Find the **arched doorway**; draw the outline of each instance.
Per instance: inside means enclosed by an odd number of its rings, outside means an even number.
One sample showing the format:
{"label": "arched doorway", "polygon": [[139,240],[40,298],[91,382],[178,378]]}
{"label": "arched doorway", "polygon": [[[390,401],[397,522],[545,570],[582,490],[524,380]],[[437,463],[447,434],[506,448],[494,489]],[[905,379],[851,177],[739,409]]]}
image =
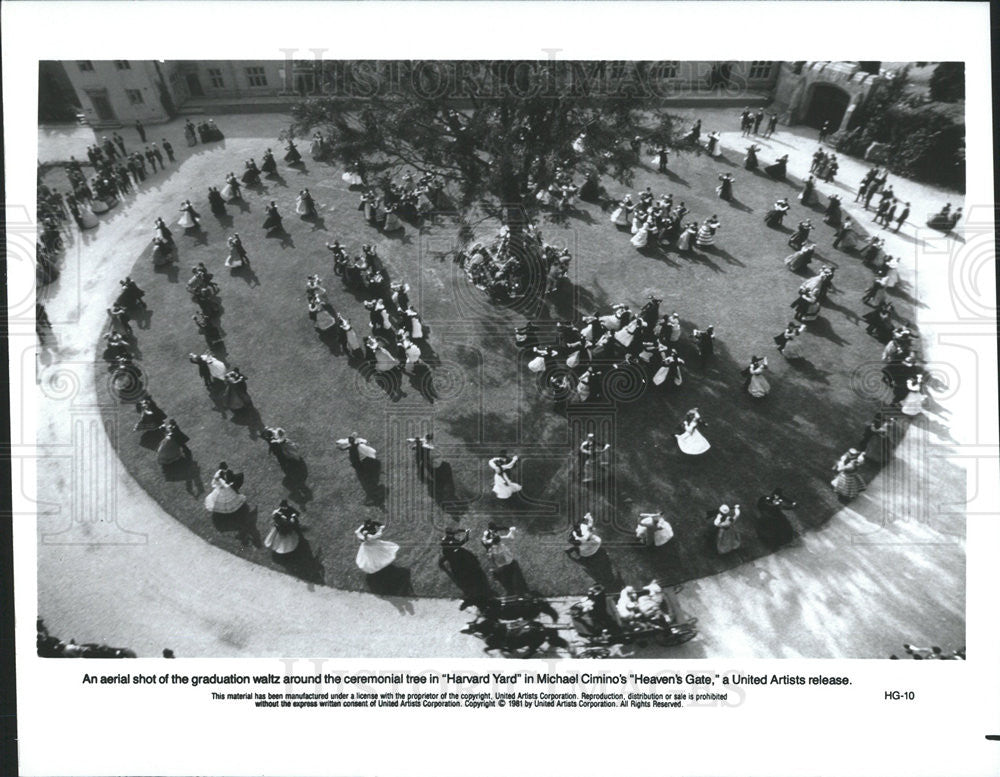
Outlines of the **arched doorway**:
{"label": "arched doorway", "polygon": [[803,123],[818,129],[822,126],[824,122],[829,121],[831,133],[839,128],[845,112],[850,102],[850,96],[846,90],[831,84],[817,84],[813,87]]}

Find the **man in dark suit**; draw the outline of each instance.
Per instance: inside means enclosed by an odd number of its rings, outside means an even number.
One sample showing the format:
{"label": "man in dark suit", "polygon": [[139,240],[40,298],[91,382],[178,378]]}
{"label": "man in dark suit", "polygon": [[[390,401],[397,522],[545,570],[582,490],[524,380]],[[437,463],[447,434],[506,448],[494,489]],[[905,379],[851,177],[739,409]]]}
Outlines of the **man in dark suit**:
{"label": "man in dark suit", "polygon": [[140,142],[145,143],[146,141],[146,136],[144,127],[141,121],[137,119],[135,123],[135,128],[138,133],[140,137]]}

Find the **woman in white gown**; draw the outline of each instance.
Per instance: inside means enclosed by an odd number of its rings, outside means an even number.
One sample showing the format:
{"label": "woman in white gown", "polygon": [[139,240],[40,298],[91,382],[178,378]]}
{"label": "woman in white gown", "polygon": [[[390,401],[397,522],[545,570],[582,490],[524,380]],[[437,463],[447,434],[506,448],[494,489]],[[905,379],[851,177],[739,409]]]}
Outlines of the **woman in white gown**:
{"label": "woman in white gown", "polygon": [[367,346],[375,356],[375,367],[378,372],[390,372],[398,366],[398,361],[375,337],[369,336],[366,341]]}
{"label": "woman in white gown", "polygon": [[689,455],[699,455],[709,450],[711,445],[698,429],[703,423],[698,407],[688,411],[680,426],[682,431],[675,435],[679,447],[682,452]]}
{"label": "woman in white gown", "polygon": [[647,244],[650,230],[652,227],[652,221],[646,219],[632,237],[630,241],[635,248],[644,248]]}
{"label": "woman in white gown", "polygon": [[770,392],[770,385],[764,376],[764,372],[768,367],[766,358],[753,357],[746,371],[747,379],[745,385],[746,390],[753,398],[763,398]]}
{"label": "woman in white gown", "polygon": [[923,412],[923,408],[926,398],[922,392],[923,379],[921,374],[907,380],[907,387],[909,392],[900,404],[900,410],[902,413],[912,417],[919,415]]}
{"label": "woman in white gown", "polygon": [[232,484],[226,476],[229,471],[227,465],[222,461],[219,468],[213,476],[212,481],[213,490],[205,497],[204,503],[207,510],[214,513],[223,514],[230,514],[239,510],[246,502],[246,497],[236,492]]}
{"label": "woman in white gown", "polygon": [[399,551],[399,546],[395,543],[381,539],[384,531],[384,524],[372,520],[368,520],[355,530],[355,536],[360,543],[356,558],[356,565],[367,574],[372,574],[381,570],[393,563]]}
{"label": "woman in white gown", "polygon": [[357,467],[363,459],[369,458],[373,459],[377,459],[377,452],[368,442],[365,438],[361,438],[356,432],[345,438],[336,440],[336,444],[340,450],[349,450],[349,459],[352,465]]}
{"label": "woman in white gown", "polygon": [[487,556],[493,569],[497,571],[513,563],[514,559],[513,549],[510,541],[514,540],[515,527],[504,528],[490,521],[482,536],[481,542],[486,550]]}
{"label": "woman in white gown", "polygon": [[509,473],[517,463],[518,455],[508,456],[507,451],[501,451],[500,455],[489,460],[488,465],[494,473],[494,480],[493,491],[499,499],[507,499],[522,489],[521,485],[514,482],[510,479]]}
{"label": "woman in white gown", "polygon": [[601,547],[601,538],[594,530],[594,519],[589,511],[574,527],[570,536],[571,547],[567,550],[567,554],[571,556],[575,555],[581,558],[588,558],[594,556]]}
{"label": "woman in white gown", "polygon": [[282,555],[291,553],[298,547],[300,540],[300,533],[299,514],[286,500],[282,500],[279,506],[272,514],[273,526],[264,541],[264,545],[272,550],[275,554]]}
{"label": "woman in white gown", "polygon": [[884,278],[886,288],[894,288],[898,283],[900,278],[898,269],[900,264],[900,258],[889,256],[886,260],[883,266],[886,271]]}
{"label": "woman in white gown", "polygon": [[232,202],[240,199],[240,188],[237,179],[233,173],[229,173],[226,179],[226,183],[220,193],[223,199],[227,202]]}
{"label": "woman in white gown", "polygon": [[719,555],[724,555],[737,549],[741,543],[740,536],[735,524],[740,515],[740,505],[736,504],[732,509],[727,505],[723,504],[715,511],[710,511],[708,514],[716,528],[716,548]]}
{"label": "woman in white gown", "polygon": [[631,212],[633,204],[629,195],[626,195],[621,201],[617,207],[610,216],[610,221],[617,226],[622,227],[628,226]]}
{"label": "woman in white gown", "polygon": [[180,210],[183,214],[178,221],[178,225],[186,229],[198,228],[199,224],[198,220],[199,216],[191,204],[190,200],[185,200],[182,204]]}
{"label": "woman in white gown", "polygon": [[635,533],[638,540],[647,547],[659,547],[667,543],[674,535],[672,527],[663,516],[661,512],[655,513],[640,513]]}
{"label": "woman in white gown", "polygon": [[681,234],[677,242],[677,248],[681,251],[687,251],[691,249],[692,240],[696,237],[698,230],[697,224],[689,223]]}
{"label": "woman in white gown", "polygon": [[225,364],[220,360],[210,354],[207,353],[202,355],[201,360],[207,367],[213,379],[221,381],[225,381],[226,375],[229,371]]}

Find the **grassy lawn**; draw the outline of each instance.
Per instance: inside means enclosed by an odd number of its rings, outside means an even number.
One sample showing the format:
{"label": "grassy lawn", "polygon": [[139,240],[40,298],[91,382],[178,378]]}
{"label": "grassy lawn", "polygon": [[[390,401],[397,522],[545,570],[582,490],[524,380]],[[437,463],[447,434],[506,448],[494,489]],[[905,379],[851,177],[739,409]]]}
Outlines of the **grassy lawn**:
{"label": "grassy lawn", "polygon": [[[833,462],[857,437],[879,403],[860,389],[855,370],[869,376],[881,346],[864,332],[862,293],[873,274],[857,257],[832,249],[833,229],[793,199],[799,187],[743,171],[740,159],[674,155],[668,176],[646,167],[637,170],[633,191],[649,187],[687,203],[689,220],[717,214],[722,223],[714,249],[686,255],[670,250],[636,251],[598,206],[584,203],[562,224],[541,221],[544,238],[573,252],[569,282],[534,311],[496,308],[470,284],[448,254],[458,240],[456,223],[444,217],[422,232],[409,225],[394,238],[367,226],[338,169],[309,160],[302,171],[278,165],[283,179],[266,181],[263,191],[244,190],[245,206],[231,205],[225,226],[212,216],[204,197],[207,185],[223,186],[225,172],[242,167],[236,155],[221,148],[203,154],[189,194],[202,216],[203,236],[183,235],[174,212],[161,214],[172,227],[180,256],[177,278],[154,271],[148,251],[138,258],[131,277],[145,290],[151,317],[135,330],[150,393],[191,438],[191,469],[164,476],[154,457],[157,440],[130,433],[136,417],[130,402],[108,417],[126,467],[166,510],[205,539],[246,559],[340,588],[440,596],[458,595],[456,583],[438,567],[438,540],[445,526],[468,526],[474,531],[468,550],[486,565],[477,537],[489,520],[520,527],[514,551],[529,587],[550,595],[583,592],[593,581],[642,583],[655,575],[673,583],[708,575],[770,552],[756,533],[754,502],[777,485],[799,503],[790,520],[802,531],[821,526],[840,505],[829,486]],[[677,310],[686,329],[716,325],[716,357],[702,370],[686,335],[679,348],[688,362],[681,388],[618,385],[618,400],[560,409],[543,393],[514,345],[512,330],[529,316],[543,323],[572,318],[627,301],[637,312],[650,292],[663,298],[661,313]],[[409,282],[411,300],[430,329],[432,378],[417,382],[403,376],[393,396],[315,332],[306,312],[305,281],[312,272],[323,276],[332,304],[365,335],[368,318],[360,298],[344,289],[323,244],[336,238],[354,255],[364,242],[376,245],[393,279]],[[766,209],[781,195],[794,202],[786,224],[811,216],[818,250],[812,270],[825,262],[837,268],[835,291],[803,337],[805,359],[786,363],[771,340],[791,318],[790,303],[804,277],[784,268],[788,233],[763,225]],[[199,260],[215,273],[224,306],[225,362],[245,372],[257,411],[234,418],[209,396],[186,354],[206,349],[190,317],[196,311],[183,285]],[[366,517],[387,522],[385,537],[403,546],[394,566],[370,579],[356,567],[354,530]],[[218,461],[245,475],[249,512],[224,519],[206,514],[202,501]],[[260,544],[270,527],[270,512],[286,497],[301,509],[305,542],[291,560],[281,562]],[[743,504],[742,548],[724,558],[716,555],[708,512],[723,502]],[[613,444],[609,471],[592,487],[579,484],[575,450],[588,431]],[[307,471],[286,476],[254,430],[257,423],[283,427],[304,453]],[[593,512],[604,549],[584,564],[564,555],[571,517]],[[713,449],[698,458],[681,454],[672,435],[684,412],[698,405]],[[486,460],[504,448],[522,457],[513,479],[525,486],[518,498],[496,500]],[[661,509],[676,531],[672,541],[653,552],[632,542],[637,513]],[[438,472],[432,488],[418,481],[406,438],[431,429],[438,446]],[[358,476],[333,440],[356,430],[378,449],[381,467]],[[759,402],[742,392],[740,371],[754,354],[769,356],[772,393]],[[225,269],[226,236],[238,230],[253,262],[254,277]],[[309,186],[321,212],[319,223],[303,222],[293,212],[300,187]],[[264,238],[263,207],[276,200],[289,236]],[[722,202],[714,192],[720,172],[734,172],[737,203]],[[909,318],[912,301],[904,294],[895,298],[898,312]],[[268,144],[277,152],[279,143],[261,138],[256,159]],[[616,199],[626,192],[609,180],[607,190]],[[486,238],[497,225],[482,226]]]}

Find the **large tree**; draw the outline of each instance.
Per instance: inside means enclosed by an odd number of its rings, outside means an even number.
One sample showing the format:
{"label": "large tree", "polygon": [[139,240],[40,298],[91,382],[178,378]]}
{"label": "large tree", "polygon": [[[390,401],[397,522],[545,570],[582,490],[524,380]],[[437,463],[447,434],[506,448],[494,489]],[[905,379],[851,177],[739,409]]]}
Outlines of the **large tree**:
{"label": "large tree", "polygon": [[636,158],[628,142],[640,134],[649,143],[673,143],[675,122],[661,107],[665,84],[655,63],[556,62],[516,61],[487,62],[400,61],[384,63],[362,62],[324,62],[321,96],[308,99],[293,107],[293,133],[300,137],[319,129],[332,141],[332,154],[343,163],[362,162],[367,170],[396,175],[403,167],[440,176],[464,206],[478,205],[509,218],[539,190],[551,182],[558,166],[577,177],[608,175],[628,185]]}

